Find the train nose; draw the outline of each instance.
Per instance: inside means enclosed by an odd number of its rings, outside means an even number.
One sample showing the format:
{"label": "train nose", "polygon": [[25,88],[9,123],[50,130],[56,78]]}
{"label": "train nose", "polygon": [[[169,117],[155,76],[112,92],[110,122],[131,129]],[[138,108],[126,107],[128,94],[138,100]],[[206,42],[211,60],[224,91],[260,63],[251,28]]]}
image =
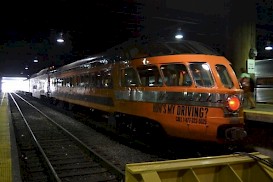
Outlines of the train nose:
{"label": "train nose", "polygon": [[229,128],[225,130],[225,136],[227,140],[236,141],[236,140],[240,140],[244,139],[247,135],[247,133],[243,128],[237,127],[231,127],[233,128]]}

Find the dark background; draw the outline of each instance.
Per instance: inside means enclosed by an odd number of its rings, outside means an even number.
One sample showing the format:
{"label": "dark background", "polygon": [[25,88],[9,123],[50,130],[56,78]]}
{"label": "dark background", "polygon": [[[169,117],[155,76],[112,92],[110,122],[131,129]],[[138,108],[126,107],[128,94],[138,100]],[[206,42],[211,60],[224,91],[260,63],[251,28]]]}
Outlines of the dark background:
{"label": "dark background", "polygon": [[[189,1],[179,0],[151,0],[147,1],[131,0],[107,0],[93,1],[83,0],[71,1],[65,0],[43,1],[12,1],[12,0],[1,5],[0,54],[0,74],[3,76],[30,75],[46,67],[55,65],[57,67],[85,57],[94,54],[101,52],[131,38],[139,37],[144,34],[156,34],[159,36],[172,37],[176,30],[180,27],[184,34],[185,39],[195,40],[203,42],[214,48],[219,52],[224,55],[225,37],[224,33],[230,20],[230,11],[235,0],[193,0]],[[249,14],[257,13],[257,47],[259,59],[272,58],[272,54],[264,51],[265,41],[272,39],[273,23],[273,17],[272,0],[255,0],[256,12],[248,11],[248,1],[243,0],[241,4],[241,13],[243,17]],[[65,44],[57,44],[56,37],[62,32],[65,39]],[[39,63],[33,63],[33,59],[38,59]],[[29,69],[25,70],[26,65]]]}

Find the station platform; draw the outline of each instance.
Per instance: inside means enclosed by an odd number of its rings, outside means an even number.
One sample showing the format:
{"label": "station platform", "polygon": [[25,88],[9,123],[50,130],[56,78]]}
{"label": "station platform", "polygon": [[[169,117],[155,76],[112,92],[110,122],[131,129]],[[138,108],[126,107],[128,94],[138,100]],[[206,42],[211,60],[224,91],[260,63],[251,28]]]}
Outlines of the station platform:
{"label": "station platform", "polygon": [[271,123],[273,124],[273,104],[260,103],[256,103],[256,108],[252,109],[248,109],[250,108],[247,106],[244,107],[245,120],[251,121],[255,121]]}
{"label": "station platform", "polygon": [[[0,93],[0,102],[1,100],[0,107],[0,182],[21,182],[20,171],[18,156],[15,138],[13,130],[13,126],[11,122],[11,115],[9,107],[8,98],[8,93]],[[255,109],[249,109],[246,105],[244,108],[245,119],[249,121],[255,121],[271,123],[273,124],[273,104],[257,103]]]}
{"label": "station platform", "polygon": [[18,156],[15,138],[13,130],[13,126],[11,122],[11,115],[9,107],[8,98],[8,94],[6,93],[2,93],[1,91],[0,96],[0,181],[3,182],[21,182],[20,171]]}

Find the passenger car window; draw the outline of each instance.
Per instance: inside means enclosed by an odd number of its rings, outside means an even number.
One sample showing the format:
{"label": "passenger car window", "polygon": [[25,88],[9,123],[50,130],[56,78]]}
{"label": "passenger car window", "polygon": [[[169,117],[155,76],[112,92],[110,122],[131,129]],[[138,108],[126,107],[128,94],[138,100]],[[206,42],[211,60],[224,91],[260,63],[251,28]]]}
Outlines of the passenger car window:
{"label": "passenger car window", "polygon": [[137,86],[139,85],[138,76],[136,70],[133,68],[126,68],[121,70],[121,86],[126,87],[133,86]]}
{"label": "passenger car window", "polygon": [[161,76],[160,75],[158,67],[153,65],[148,65],[150,66],[141,66],[137,68],[137,72],[138,71],[142,87],[143,86],[148,86],[150,87],[161,86],[163,85]]}
{"label": "passenger car window", "polygon": [[194,62],[190,63],[190,70],[194,80],[197,86],[207,87],[211,87],[214,86],[214,81],[213,77],[211,73],[211,70],[208,64],[204,62]]}
{"label": "passenger car window", "polygon": [[111,69],[107,69],[103,71],[101,71],[101,83],[102,81],[101,86],[104,88],[112,88],[112,78]]}

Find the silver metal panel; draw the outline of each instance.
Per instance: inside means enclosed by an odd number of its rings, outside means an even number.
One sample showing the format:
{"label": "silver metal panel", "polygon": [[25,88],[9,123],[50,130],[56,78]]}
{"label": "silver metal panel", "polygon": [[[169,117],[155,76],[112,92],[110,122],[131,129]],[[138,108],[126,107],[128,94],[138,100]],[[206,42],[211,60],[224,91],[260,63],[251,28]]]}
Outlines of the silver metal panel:
{"label": "silver metal panel", "polygon": [[273,87],[272,83],[273,71],[273,60],[271,59],[267,59],[265,60],[256,60],[255,63],[255,75],[256,89],[255,87],[256,102],[273,103]]}
{"label": "silver metal panel", "polygon": [[265,60],[256,60],[255,63],[255,77],[269,77],[273,76],[273,61],[272,59],[269,59]]}
{"label": "silver metal panel", "polygon": [[273,103],[273,88],[256,88],[256,102],[260,102]]}

